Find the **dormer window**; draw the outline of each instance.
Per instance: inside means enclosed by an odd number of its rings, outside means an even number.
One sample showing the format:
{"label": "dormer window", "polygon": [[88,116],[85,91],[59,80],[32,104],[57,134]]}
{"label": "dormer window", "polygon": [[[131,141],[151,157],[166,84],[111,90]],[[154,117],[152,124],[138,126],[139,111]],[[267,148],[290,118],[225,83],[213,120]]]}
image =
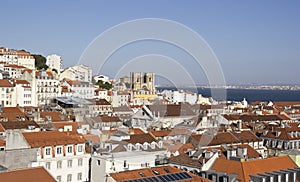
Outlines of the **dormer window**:
{"label": "dormer window", "polygon": [[56,150],[56,154],[62,154],[62,147],[57,147]]}
{"label": "dormer window", "polygon": [[45,148],[45,154],[47,155],[51,155],[51,148],[49,147],[47,148]]}
{"label": "dormer window", "polygon": [[83,150],[83,146],[81,145],[79,145],[77,149],[78,152],[82,152]]}
{"label": "dormer window", "polygon": [[72,152],[73,147],[72,146],[68,146],[67,148],[67,152],[69,153],[73,153]]}

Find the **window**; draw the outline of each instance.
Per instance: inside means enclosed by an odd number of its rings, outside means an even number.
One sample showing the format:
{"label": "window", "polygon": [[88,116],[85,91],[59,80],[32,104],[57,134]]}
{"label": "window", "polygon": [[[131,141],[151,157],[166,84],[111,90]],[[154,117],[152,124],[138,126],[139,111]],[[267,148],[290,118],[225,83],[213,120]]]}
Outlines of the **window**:
{"label": "window", "polygon": [[67,163],[67,167],[72,167],[72,160],[68,160]]}
{"label": "window", "polygon": [[82,179],[82,173],[78,173],[77,178],[78,181],[81,181]]}
{"label": "window", "polygon": [[57,161],[57,169],[61,169],[62,167],[62,161]]}
{"label": "window", "polygon": [[78,152],[82,152],[83,151],[83,147],[84,146],[80,145],[78,147]]}
{"label": "window", "polygon": [[68,146],[67,148],[67,152],[70,153],[72,153],[72,146]]}
{"label": "window", "polygon": [[57,176],[56,178],[57,182],[61,182],[61,176]]}
{"label": "window", "polygon": [[97,160],[97,164],[100,165],[101,163],[101,161],[99,160]]}
{"label": "window", "polygon": [[78,166],[82,166],[83,162],[83,160],[84,159],[80,158],[78,160]]}
{"label": "window", "polygon": [[71,182],[72,180],[72,174],[68,174],[67,177],[67,182]]}
{"label": "window", "polygon": [[56,150],[57,155],[58,154],[62,154],[62,147],[57,147]]}
{"label": "window", "polygon": [[51,168],[51,163],[50,162],[46,162],[46,169],[50,170]]}
{"label": "window", "polygon": [[46,155],[50,155],[51,151],[51,148],[46,148]]}

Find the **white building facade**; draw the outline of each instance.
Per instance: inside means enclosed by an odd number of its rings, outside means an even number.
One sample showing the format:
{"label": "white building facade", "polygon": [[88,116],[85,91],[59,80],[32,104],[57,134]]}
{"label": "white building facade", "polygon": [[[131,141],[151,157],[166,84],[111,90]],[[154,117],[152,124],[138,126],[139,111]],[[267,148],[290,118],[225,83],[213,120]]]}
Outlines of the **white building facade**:
{"label": "white building facade", "polygon": [[83,65],[76,65],[72,67],[70,67],[62,72],[60,76],[60,80],[66,79],[70,80],[74,80],[88,82],[92,82],[92,69],[90,67]]}
{"label": "white building facade", "polygon": [[86,153],[85,146],[85,140],[82,136],[78,135],[74,135],[70,136],[66,133],[62,132],[54,131],[52,132],[36,132],[22,133],[25,139],[31,148],[38,148],[37,157],[37,161],[32,163],[32,167],[42,166],[59,182],[77,182],[88,181],[89,162],[90,154]]}
{"label": "white building facade", "polygon": [[63,82],[62,86],[66,86],[73,91],[74,91],[73,96],[76,97],[86,99],[92,99],[94,98],[94,94],[95,88],[90,82],[78,81],[68,80]]}
{"label": "white building facade", "polygon": [[49,68],[54,69],[57,71],[57,72],[59,76],[62,70],[63,70],[62,65],[62,60],[61,56],[54,54],[50,55],[49,54],[46,58],[47,62],[46,60],[46,64]]}
{"label": "white building facade", "polygon": [[196,103],[198,99],[198,95],[196,93],[183,91],[182,90],[180,91],[164,90],[161,94],[165,97],[173,102],[173,103],[186,102],[190,104],[194,104]]}

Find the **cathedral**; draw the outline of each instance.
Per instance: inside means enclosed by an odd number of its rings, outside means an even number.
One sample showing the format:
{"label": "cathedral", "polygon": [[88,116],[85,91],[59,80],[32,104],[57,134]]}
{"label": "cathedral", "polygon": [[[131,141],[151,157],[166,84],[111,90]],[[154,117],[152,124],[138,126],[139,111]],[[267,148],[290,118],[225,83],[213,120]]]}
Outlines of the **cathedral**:
{"label": "cathedral", "polygon": [[135,90],[139,90],[143,89],[144,90],[148,90],[153,93],[155,93],[156,92],[155,87],[155,74],[153,73],[149,73],[135,72],[131,72],[130,75],[130,81],[131,89]]}

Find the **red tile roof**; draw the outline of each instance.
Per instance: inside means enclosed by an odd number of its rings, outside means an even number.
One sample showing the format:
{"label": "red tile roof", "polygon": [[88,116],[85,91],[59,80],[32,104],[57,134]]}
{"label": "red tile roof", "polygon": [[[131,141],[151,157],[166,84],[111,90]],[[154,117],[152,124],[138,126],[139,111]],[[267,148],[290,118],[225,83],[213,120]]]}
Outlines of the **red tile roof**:
{"label": "red tile roof", "polygon": [[138,128],[129,128],[129,133],[130,135],[135,134],[144,134],[145,132]]}
{"label": "red tile roof", "polygon": [[26,67],[14,64],[8,64],[4,65],[4,67],[8,67],[15,68],[25,69]]}
{"label": "red tile roof", "polygon": [[82,83],[80,81],[72,80],[67,80],[69,81],[65,81],[70,85],[80,85]]}
{"label": "red tile roof", "polygon": [[76,144],[85,143],[85,138],[81,135],[71,135],[65,132],[52,131],[48,131],[46,132],[31,132],[23,133],[23,135],[28,143],[32,148],[42,147],[49,146],[63,145],[72,144]]}
{"label": "red tile roof", "polygon": [[100,116],[100,121],[103,122],[122,122],[119,117],[115,116],[111,116],[103,115],[104,116]]}
{"label": "red tile roof", "polygon": [[5,130],[0,122],[0,132],[5,132]]}
{"label": "red tile roof", "polygon": [[0,82],[0,87],[13,87],[13,85],[7,80],[5,80],[1,79]]}
{"label": "red tile roof", "polygon": [[[44,120],[49,120],[53,122],[58,121],[66,121],[68,120],[67,116],[59,112],[40,112],[40,117],[46,119]],[[49,118],[50,116],[51,118],[51,119]]]}
{"label": "red tile roof", "polygon": [[291,106],[300,105],[300,101],[296,101],[294,102],[276,102],[272,103],[276,106],[274,107],[278,107]]}
{"label": "red tile roof", "polygon": [[[214,135],[208,134],[206,134],[192,135],[191,138],[193,141],[196,141],[197,145],[204,146],[212,146],[224,144],[232,144],[239,143],[239,140],[230,132],[219,132]],[[198,147],[200,146],[196,146],[194,147]]]}
{"label": "red tile roof", "polygon": [[95,103],[97,105],[112,105],[105,99],[98,99],[100,100],[96,100]]}
{"label": "red tile roof", "polygon": [[[159,175],[165,175],[174,173],[185,172],[185,171],[169,166],[163,166],[161,167],[156,167],[140,169],[134,170],[126,171],[115,173],[110,173],[109,175],[117,182],[128,180],[138,179],[143,178],[140,174],[143,174],[145,178],[146,177],[151,177]],[[201,182],[210,182],[210,180],[203,178],[199,176],[193,175],[195,174],[188,173],[192,178],[193,179],[186,180],[182,180],[180,181]],[[155,174],[154,172],[155,171],[159,174]],[[165,171],[168,170],[168,172]]]}
{"label": "red tile roof", "polygon": [[6,145],[6,141],[2,139],[0,139],[0,147],[4,147],[3,146],[5,147]]}
{"label": "red tile roof", "polygon": [[178,152],[179,154],[183,154],[189,149],[193,150],[195,149],[191,143],[183,144],[179,142],[177,142],[170,145],[169,143],[169,145],[167,144],[164,145],[167,150],[173,153]]}
{"label": "red tile roof", "polygon": [[14,80],[14,83],[17,84],[27,84],[25,85],[31,84],[26,80]]}
{"label": "red tile roof", "polygon": [[128,140],[123,140],[126,142],[133,144],[137,143],[144,144],[145,142],[149,143],[153,142],[157,142],[157,140],[153,137],[154,136],[148,133],[143,133],[145,134],[136,134],[130,135],[130,139]]}
{"label": "red tile roof", "polygon": [[3,107],[2,110],[3,113],[23,113],[19,107]]}
{"label": "red tile roof", "polygon": [[284,170],[290,168],[294,168],[298,166],[287,156],[283,156],[281,157],[276,157],[264,159],[246,161],[244,162],[229,160],[220,158],[216,160],[211,169],[215,170],[218,172],[225,172],[229,174],[238,174],[237,179],[242,181],[243,182],[248,182],[250,179],[250,174],[254,175],[260,173],[273,172],[271,171]]}
{"label": "red tile roof", "polygon": [[4,121],[0,123],[2,124],[2,125],[5,130],[12,129],[28,129],[29,126],[34,126],[35,128],[39,128],[39,126],[35,121],[31,120],[30,121],[26,115],[27,114],[21,113],[16,113],[10,112],[12,113],[6,112],[4,112],[0,114],[0,120]]}
{"label": "red tile roof", "polygon": [[64,127],[69,126],[73,127],[72,128],[72,129],[71,131],[67,131],[72,134],[77,134],[78,123],[74,122],[53,122],[52,124],[56,129],[57,130],[59,131],[59,129],[64,129]]}
{"label": "red tile roof", "polygon": [[85,134],[84,136],[87,141],[91,141],[92,143],[92,144],[96,145],[100,144],[100,139],[98,135],[92,134]]}
{"label": "red tile roof", "polygon": [[31,182],[35,181],[42,182],[56,182],[56,180],[42,167],[37,167],[33,168],[27,168],[14,170],[0,173],[0,176],[1,182]]}
{"label": "red tile roof", "polygon": [[232,133],[241,143],[245,143],[254,142],[261,141],[261,139],[256,136],[253,132],[248,130],[243,130],[245,131],[236,132],[232,132]]}
{"label": "red tile roof", "polygon": [[61,86],[62,91],[61,89],[62,94],[63,93],[65,93],[72,92],[70,93],[75,92],[73,90],[68,88],[68,86]]}
{"label": "red tile roof", "polygon": [[[46,71],[46,73],[48,77],[52,77],[53,75],[54,74],[50,71]],[[41,75],[40,71],[36,71],[36,76],[41,76]]]}
{"label": "red tile roof", "polygon": [[178,104],[174,104],[162,105],[151,105],[147,106],[151,111],[151,112],[155,114],[160,113],[160,117],[170,117],[187,116],[194,116],[195,114],[192,109],[190,105],[182,103]]}
{"label": "red tile roof", "polygon": [[22,73],[27,72],[30,74],[31,74],[33,70],[27,68],[23,70]]}

